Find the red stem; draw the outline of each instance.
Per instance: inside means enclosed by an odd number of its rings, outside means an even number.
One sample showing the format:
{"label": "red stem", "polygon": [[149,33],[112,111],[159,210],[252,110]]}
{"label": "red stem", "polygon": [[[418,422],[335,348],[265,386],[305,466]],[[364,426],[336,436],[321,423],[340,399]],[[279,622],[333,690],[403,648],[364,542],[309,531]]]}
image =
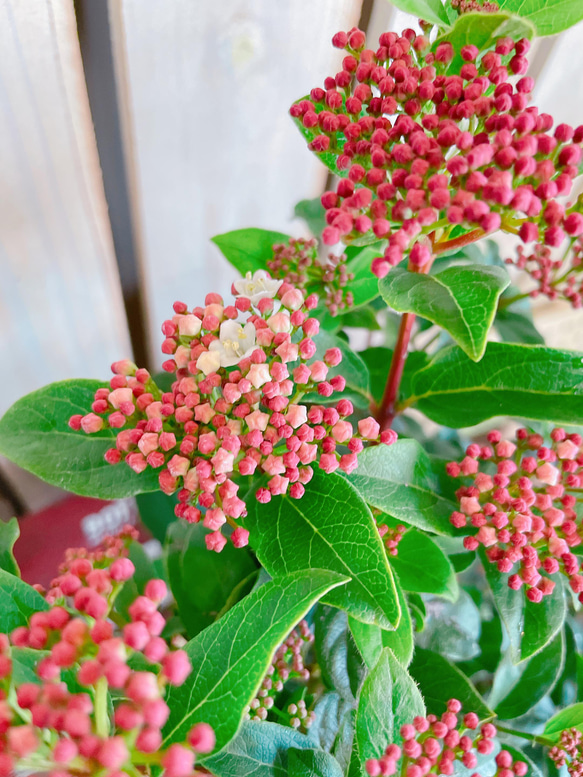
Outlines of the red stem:
{"label": "red stem", "polygon": [[383,430],[390,428],[396,414],[396,404],[399,388],[403,373],[408,351],[408,347],[414,322],[416,317],[414,313],[404,313],[401,319],[398,336],[382,401],[378,413],[378,420]]}
{"label": "red stem", "polygon": [[474,242],[484,235],[484,231],[480,229],[477,229],[470,232],[448,241],[434,243],[433,248],[434,254],[437,255],[450,250],[463,247]]}

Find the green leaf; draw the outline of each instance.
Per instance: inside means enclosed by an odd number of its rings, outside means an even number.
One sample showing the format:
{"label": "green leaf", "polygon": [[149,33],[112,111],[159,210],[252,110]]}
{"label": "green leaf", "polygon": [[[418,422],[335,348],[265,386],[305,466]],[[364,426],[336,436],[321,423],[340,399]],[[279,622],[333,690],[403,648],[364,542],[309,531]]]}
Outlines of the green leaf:
{"label": "green leaf", "polygon": [[46,601],[34,588],[15,576],[0,568],[0,633],[8,634],[17,627],[27,625],[28,620],[34,612],[47,610],[49,607]]}
{"label": "green leaf", "polygon": [[288,751],[288,773],[289,777],[343,777],[343,772],[337,760],[330,754],[320,750],[302,750],[293,748]]}
{"label": "green leaf", "polygon": [[54,383],[27,395],[16,402],[0,420],[0,454],[49,483],[77,494],[105,499],[125,498],[143,492],[158,490],[158,472],[150,467],[138,475],[125,464],[111,465],[104,460],[105,451],[115,446],[116,431],[110,428],[91,435],[69,429],[68,420],[72,415],[90,413],[95,391],[105,385],[99,381],[79,379]]}
{"label": "green leaf", "polygon": [[259,722],[245,721],[238,735],[218,754],[197,761],[217,777],[288,777],[288,755],[291,749],[309,749],[314,746],[306,736],[292,729],[270,722]]}
{"label": "green leaf", "polygon": [[372,397],[377,404],[381,402],[386,384],[393,351],[385,347],[372,347],[358,353],[366,365],[370,376],[370,384]]}
{"label": "green leaf", "polygon": [[373,668],[376,664],[384,647],[390,648],[397,659],[406,667],[410,664],[415,649],[413,631],[413,626],[408,604],[405,596],[396,574],[394,574],[394,580],[398,595],[401,612],[401,617],[398,627],[393,631],[383,630],[373,624],[366,624],[349,617],[349,626],[357,646],[369,669]]}
{"label": "green leaf", "polygon": [[500,295],[510,282],[508,275],[503,268],[474,265],[450,267],[434,275],[417,274],[397,266],[379,282],[380,293],[389,306],[401,313],[413,313],[429,320],[446,330],[473,361],[479,361],[483,356],[489,331],[494,319]]}
{"label": "green leaf", "polygon": [[321,203],[321,197],[316,198],[303,200],[297,203],[294,209],[294,215],[299,218],[303,219],[306,223],[311,232],[318,239],[326,226],[326,212]]}
{"label": "green leaf", "polygon": [[430,22],[441,27],[449,27],[450,25],[448,17],[444,7],[440,0],[392,0],[392,5],[407,13],[411,14],[425,21]]}
{"label": "green leaf", "polygon": [[503,341],[513,343],[520,343],[533,345],[544,344],[544,338],[536,328],[533,322],[530,312],[521,312],[507,308],[498,309],[494,325]]}
{"label": "green leaf", "polygon": [[160,543],[164,543],[168,527],[178,520],[175,514],[174,510],[177,500],[175,496],[166,495],[161,491],[157,491],[144,494],[139,494],[135,497],[141,521],[151,533]]}
{"label": "green leaf", "polygon": [[290,236],[283,233],[255,228],[247,228],[232,231],[215,236],[212,240],[218,247],[227,260],[243,275],[262,269],[267,270],[267,261],[273,257],[273,245],[283,243],[287,244]]}
{"label": "green leaf", "polygon": [[[31,683],[39,685],[43,684],[36,671],[36,669],[41,660],[49,656],[51,651],[26,648],[11,647],[12,671],[12,680],[15,688],[25,683]],[[76,677],[78,666],[74,666],[61,669],[61,679],[66,685],[68,689],[71,693],[80,693],[85,692],[88,690],[80,686]]]}
{"label": "green leaf", "polygon": [[403,588],[407,591],[436,594],[441,595],[453,602],[457,599],[459,592],[456,576],[449,559],[439,547],[425,533],[413,529],[407,531],[399,543],[396,556],[390,558],[390,562]]}
{"label": "green leaf", "polygon": [[321,669],[323,682],[330,690],[336,691],[343,700],[354,703],[356,699],[366,671],[366,666],[362,663],[363,658],[349,628],[346,613],[338,609],[318,604],[314,614],[315,648],[318,665]]}
{"label": "green leaf", "polygon": [[447,701],[452,698],[458,699],[466,710],[476,712],[481,719],[491,718],[494,714],[480,695],[472,683],[460,670],[439,654],[425,649],[417,648],[409,669],[413,679],[417,682],[429,712],[438,715],[442,714],[446,709]]}
{"label": "green leaf", "polygon": [[579,0],[536,0],[500,0],[499,4],[500,8],[520,15],[523,20],[527,20],[534,25],[539,36],[546,36],[558,33],[574,25],[583,19],[583,6]]}
{"label": "green leaf", "polygon": [[397,626],[400,613],[394,582],[381,539],[369,508],[351,485],[336,473],[326,475],[317,469],[301,500],[295,500],[285,496],[264,505],[253,499],[249,501],[245,526],[251,531],[251,542],[260,562],[271,575],[289,573],[314,566],[331,570],[351,578],[350,582],[323,597],[323,602],[344,610],[359,620],[376,623],[382,627],[391,629]]}
{"label": "green leaf", "polygon": [[171,712],[163,733],[165,745],[178,741],[183,741],[194,724],[205,721],[213,727],[217,740],[217,750],[223,748],[235,734],[241,723],[246,705],[250,703],[260,686],[275,651],[295,625],[318,599],[333,588],[346,582],[346,577],[325,570],[309,569],[267,583],[238,603],[221,618],[186,644],[185,648],[194,669],[184,684],[170,689],[167,699]]}
{"label": "green leaf", "polygon": [[348,273],[352,273],[355,277],[350,281],[349,288],[353,295],[354,300],[353,307],[356,308],[365,305],[375,299],[379,296],[379,282],[377,277],[373,275],[370,268],[373,259],[382,254],[382,250],[374,246],[368,246],[359,250],[346,262],[346,269]]}
{"label": "green leaf", "polygon": [[526,763],[528,767],[528,777],[543,777],[542,769],[522,750],[515,747],[504,742],[502,748],[510,753],[514,762],[520,761]]}
{"label": "green leaf", "polygon": [[533,603],[526,599],[523,588],[515,592],[508,585],[509,575],[499,572],[495,564],[490,563],[486,557],[484,551],[479,549],[486,577],[497,609],[508,634],[515,663],[526,660],[544,648],[555,636],[562,627],[566,616],[566,604],[561,577],[555,579],[556,584],[552,594],[544,597],[540,603]]}
{"label": "green leaf", "polygon": [[454,602],[427,600],[427,615],[422,633],[418,636],[417,643],[422,648],[438,652],[452,662],[468,661],[480,654],[480,647],[478,642],[481,632],[481,623],[480,612],[471,596],[462,587],[459,598]]}
{"label": "green leaf", "polygon": [[177,604],[179,614],[189,636],[193,637],[216,620],[219,614],[227,604],[236,588],[247,580],[248,585],[238,589],[232,602],[233,605],[251,587],[257,572],[257,567],[246,549],[238,549],[228,542],[221,554],[209,553],[205,543],[205,531],[201,524],[190,525],[182,520],[170,525],[165,555],[170,586]]}
{"label": "green leaf", "polygon": [[[533,25],[518,8],[509,8],[508,3],[500,2],[500,7],[504,6],[506,12],[494,13],[471,12],[460,15],[451,29],[437,39],[434,46],[444,41],[450,41],[457,53],[448,69],[449,73],[459,73],[463,60],[459,53],[462,47],[469,44],[474,44],[482,51],[492,48],[500,37],[510,37],[514,40],[524,37],[529,39],[535,36],[535,29]],[[513,10],[521,15],[510,15]]]}
{"label": "green leaf", "polygon": [[501,662],[495,674],[493,687],[488,703],[493,706],[498,717],[507,721],[525,714],[552,690],[560,675],[565,657],[565,641],[563,631],[560,631],[546,647],[530,659],[517,666],[512,663],[510,656]]}
{"label": "green leaf", "polygon": [[14,545],[20,535],[18,519],[14,517],[8,521],[0,521],[0,568],[13,575],[20,577],[20,570],[13,552]]}
{"label": "green leaf", "polygon": [[409,439],[402,439],[390,446],[382,445],[370,447],[359,454],[358,467],[348,478],[354,486],[369,504],[395,518],[423,530],[448,535],[452,534],[453,530],[449,519],[456,506],[441,493],[442,489],[431,460],[417,441]]}
{"label": "green leaf", "polygon": [[417,685],[389,648],[385,648],[382,652],[379,661],[364,682],[357,711],[356,734],[360,757],[363,763],[370,758],[380,758],[389,743],[400,744],[400,726],[412,721],[415,716],[425,715],[425,706]]}
{"label": "green leaf", "polygon": [[583,732],[583,701],[572,705],[562,710],[549,719],[545,725],[544,736],[549,738],[556,742],[559,740],[561,732],[574,727]]}
{"label": "green leaf", "polygon": [[308,394],[303,400],[308,402],[323,403],[337,402],[341,398],[350,398],[356,406],[367,410],[371,401],[370,388],[370,380],[366,365],[357,353],[353,351],[346,340],[322,329],[313,339],[316,345],[316,352],[312,361],[323,360],[325,352],[331,348],[338,348],[342,355],[342,360],[339,365],[329,370],[327,380],[335,376],[340,375],[346,379],[346,387],[343,393],[334,392],[331,397],[321,397],[316,393]]}
{"label": "green leaf", "polygon": [[371,331],[380,331],[381,328],[377,320],[377,316],[376,312],[371,305],[367,305],[341,315],[342,328],[348,328],[348,327],[365,329]]}
{"label": "green leaf", "polygon": [[512,345],[492,342],[488,344],[484,357],[479,363],[474,363],[456,346],[439,351],[427,365],[412,376],[412,396],[402,405],[416,407],[437,423],[454,428],[472,426],[493,417],[502,415],[574,425],[583,425],[583,357],[581,353],[538,346]]}

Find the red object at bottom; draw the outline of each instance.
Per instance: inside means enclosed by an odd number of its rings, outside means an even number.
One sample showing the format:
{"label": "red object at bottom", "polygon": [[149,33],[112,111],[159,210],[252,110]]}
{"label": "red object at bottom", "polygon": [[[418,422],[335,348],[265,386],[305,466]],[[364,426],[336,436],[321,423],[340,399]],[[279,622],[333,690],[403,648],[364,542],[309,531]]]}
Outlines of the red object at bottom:
{"label": "red object at bottom", "polygon": [[139,522],[135,500],[131,498],[113,502],[78,496],[69,496],[43,510],[26,516],[19,521],[20,529],[20,537],[15,545],[14,553],[21,570],[22,578],[30,584],[39,583],[46,588],[57,574],[65,552],[69,548],[85,547],[89,549],[97,547],[106,535],[116,534],[125,524],[135,525]]}

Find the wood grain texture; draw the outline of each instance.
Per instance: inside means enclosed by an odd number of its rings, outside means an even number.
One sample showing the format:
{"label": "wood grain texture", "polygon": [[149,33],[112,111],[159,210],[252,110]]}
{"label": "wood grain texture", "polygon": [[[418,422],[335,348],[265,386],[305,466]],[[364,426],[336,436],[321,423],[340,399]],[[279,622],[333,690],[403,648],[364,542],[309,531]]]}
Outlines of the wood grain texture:
{"label": "wood grain texture", "polygon": [[49,382],[76,376],[107,377],[110,362],[131,353],[89,108],[71,0],[38,0],[26,3],[5,0],[0,5],[0,179],[0,370],[3,388],[0,398],[0,414],[18,397]]}
{"label": "wood grain texture", "polygon": [[250,225],[290,231],[295,202],[321,193],[327,172],[309,153],[287,114],[291,103],[338,70],[341,56],[329,43],[333,33],[358,23],[361,0],[220,0],[213,2],[138,0],[110,0],[110,14],[117,64],[119,94],[126,123],[126,152],[133,189],[137,230],[141,232],[141,257],[153,358],[159,363],[160,324],[169,314],[173,300],[180,298],[192,305],[199,304],[208,290],[228,292],[233,274],[209,240],[215,234]]}

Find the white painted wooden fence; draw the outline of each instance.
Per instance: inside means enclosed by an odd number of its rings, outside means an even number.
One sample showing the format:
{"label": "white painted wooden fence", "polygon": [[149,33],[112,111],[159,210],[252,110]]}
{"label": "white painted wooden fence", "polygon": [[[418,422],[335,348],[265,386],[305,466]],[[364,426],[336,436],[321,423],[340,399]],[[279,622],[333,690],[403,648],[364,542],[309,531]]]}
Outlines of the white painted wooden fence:
{"label": "white painted wooden fence", "polygon": [[[152,361],[159,360],[159,327],[177,296],[195,305],[208,290],[228,291],[232,277],[228,266],[208,239],[216,233],[247,226],[297,231],[292,208],[297,201],[321,193],[327,172],[310,154],[287,116],[290,103],[339,67],[340,54],[329,45],[332,33],[359,23],[362,0],[108,0],[115,67],[117,98],[122,121],[125,163],[144,303],[148,349]],[[106,377],[112,360],[132,354],[78,38],[73,0],[1,0],[0,5],[0,351],[0,414],[18,397],[49,382],[76,376]],[[566,75],[580,71],[583,60],[581,25],[542,45],[531,68],[542,71],[535,94],[540,105],[563,121],[582,121],[583,81]],[[415,20],[393,9],[386,0],[374,0],[368,28],[372,37],[387,29],[415,25]],[[547,329],[553,345],[580,346],[581,317],[570,316],[568,327],[554,324]],[[28,508],[53,498],[53,493],[35,489],[8,469]],[[547,313],[543,305],[541,319],[546,327]]]}

